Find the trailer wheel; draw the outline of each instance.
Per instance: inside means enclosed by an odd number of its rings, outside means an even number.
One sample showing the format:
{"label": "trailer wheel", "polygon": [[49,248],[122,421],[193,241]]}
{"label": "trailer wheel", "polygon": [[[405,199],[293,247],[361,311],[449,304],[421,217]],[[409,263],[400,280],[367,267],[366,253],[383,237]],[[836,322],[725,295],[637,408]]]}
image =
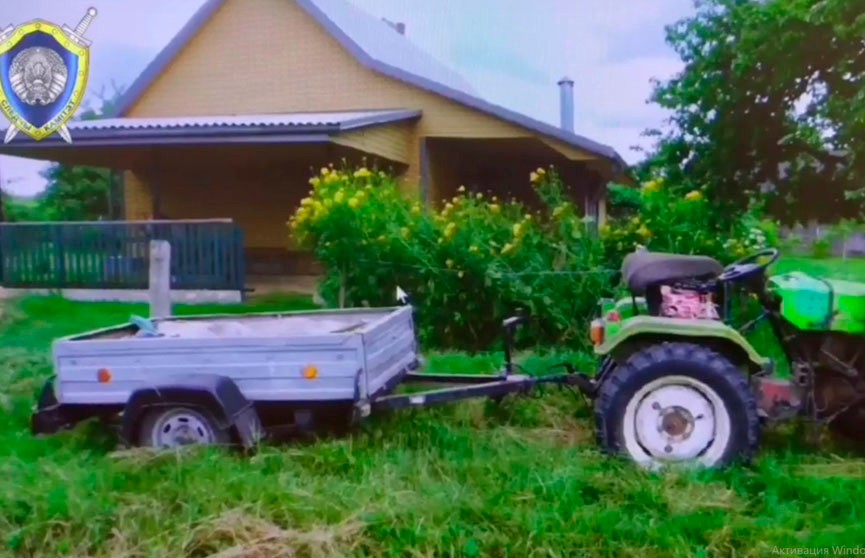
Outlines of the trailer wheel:
{"label": "trailer wheel", "polygon": [[222,445],[229,444],[231,440],[229,432],[220,428],[213,416],[207,410],[182,406],[173,406],[154,409],[146,413],[140,423],[138,441],[140,446],[167,449],[175,449],[189,445]]}
{"label": "trailer wheel", "polygon": [[708,348],[688,343],[663,343],[642,349],[611,371],[601,386],[595,408],[597,435],[601,447],[609,453],[623,454],[642,466],[653,469],[676,463],[710,467],[723,467],[739,459],[748,461],[758,448],[760,431],[756,399],[749,386],[745,375],[726,358]]}

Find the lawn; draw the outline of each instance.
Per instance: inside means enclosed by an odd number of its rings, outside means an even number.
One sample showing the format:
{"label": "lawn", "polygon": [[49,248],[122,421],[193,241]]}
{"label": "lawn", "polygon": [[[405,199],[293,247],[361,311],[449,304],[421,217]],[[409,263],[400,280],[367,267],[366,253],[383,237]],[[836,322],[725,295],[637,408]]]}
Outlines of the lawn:
{"label": "lawn", "polygon": [[865,258],[851,258],[847,259],[835,258],[818,259],[802,257],[783,257],[775,266],[775,273],[784,273],[794,271],[800,271],[822,277],[849,280],[865,281]]}
{"label": "lawn", "polygon": [[[213,450],[157,455],[134,451],[113,451],[113,441],[87,423],[74,432],[36,440],[26,431],[34,392],[51,371],[49,345],[58,336],[124,321],[133,313],[146,313],[144,306],[70,302],[52,298],[28,298],[7,306],[0,327],[0,479],[0,555],[39,557],[254,557],[363,555],[372,556],[771,556],[776,549],[855,547],[865,540],[865,461],[829,448],[819,452],[793,432],[769,432],[758,460],[753,465],[720,472],[649,474],[600,454],[593,443],[590,408],[570,392],[551,389],[534,398],[507,399],[500,407],[480,401],[374,419],[349,437],[296,446],[266,447],[250,458]],[[432,370],[490,371],[501,363],[498,355],[435,354],[429,358]],[[255,310],[271,310],[308,307],[310,302],[296,298],[273,298],[256,303]],[[526,367],[535,372],[563,355],[525,356]],[[214,310],[185,307],[183,313]],[[587,364],[585,355],[565,355]]]}

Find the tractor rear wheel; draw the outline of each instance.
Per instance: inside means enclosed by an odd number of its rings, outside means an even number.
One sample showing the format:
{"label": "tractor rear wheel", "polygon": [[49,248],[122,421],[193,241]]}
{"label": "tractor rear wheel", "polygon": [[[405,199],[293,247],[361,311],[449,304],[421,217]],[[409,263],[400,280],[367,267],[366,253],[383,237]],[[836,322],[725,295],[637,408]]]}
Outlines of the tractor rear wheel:
{"label": "tractor rear wheel", "polygon": [[623,363],[615,367],[601,385],[595,405],[596,428],[600,445],[607,452],[626,456],[640,465],[654,469],[677,463],[709,467],[722,467],[738,460],[748,461],[756,451],[759,443],[760,429],[756,400],[743,373],[725,357],[705,347],[689,343],[669,342],[647,347],[635,353]]}

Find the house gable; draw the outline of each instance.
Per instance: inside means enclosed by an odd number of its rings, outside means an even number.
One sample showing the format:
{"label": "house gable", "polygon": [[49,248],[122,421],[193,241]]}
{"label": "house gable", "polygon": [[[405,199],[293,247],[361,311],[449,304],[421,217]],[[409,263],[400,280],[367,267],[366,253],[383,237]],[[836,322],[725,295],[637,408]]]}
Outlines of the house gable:
{"label": "house gable", "polygon": [[510,124],[461,106],[456,103],[370,71],[354,58],[323,29],[295,2],[283,0],[227,0],[126,114],[133,117],[355,110],[407,108],[423,110],[421,135],[464,137],[509,137],[531,134]]}
{"label": "house gable", "polygon": [[[349,46],[333,30],[329,31],[310,14],[307,0],[224,0],[195,34],[185,30],[187,43],[177,54],[150,83],[125,114],[129,116],[162,116],[400,108],[420,109],[424,114],[415,131],[419,136],[492,138],[536,136],[536,132],[406,82],[371,70],[349,51]],[[556,148],[573,159],[597,159],[598,155],[561,141],[554,141]],[[397,33],[385,27],[382,32]]]}

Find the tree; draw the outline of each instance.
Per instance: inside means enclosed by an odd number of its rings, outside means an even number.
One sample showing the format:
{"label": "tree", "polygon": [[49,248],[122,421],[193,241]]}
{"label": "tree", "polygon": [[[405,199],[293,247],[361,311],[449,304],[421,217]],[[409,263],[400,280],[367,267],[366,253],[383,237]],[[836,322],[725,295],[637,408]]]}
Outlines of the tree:
{"label": "tree", "polygon": [[[45,193],[39,199],[36,213],[49,220],[64,221],[98,220],[109,217],[112,180],[111,171],[103,168],[83,166],[71,166],[53,163],[43,174],[48,183]],[[75,119],[88,120],[102,118],[113,114],[114,108],[122,93],[121,89],[113,83],[111,95],[106,95],[104,87],[96,96],[100,105],[99,110],[87,106]]]}
{"label": "tree", "polygon": [[865,175],[865,95],[865,0],[695,0],[696,15],[667,27],[667,40],[685,63],[684,71],[669,81],[655,84],[652,100],[673,112],[667,130],[648,132],[659,140],[640,170],[644,174],[659,174],[686,190],[706,185],[721,202],[742,209],[754,196],[766,201],[774,214],[788,221],[805,217],[834,219],[855,213],[858,208],[844,192],[862,188]]}

